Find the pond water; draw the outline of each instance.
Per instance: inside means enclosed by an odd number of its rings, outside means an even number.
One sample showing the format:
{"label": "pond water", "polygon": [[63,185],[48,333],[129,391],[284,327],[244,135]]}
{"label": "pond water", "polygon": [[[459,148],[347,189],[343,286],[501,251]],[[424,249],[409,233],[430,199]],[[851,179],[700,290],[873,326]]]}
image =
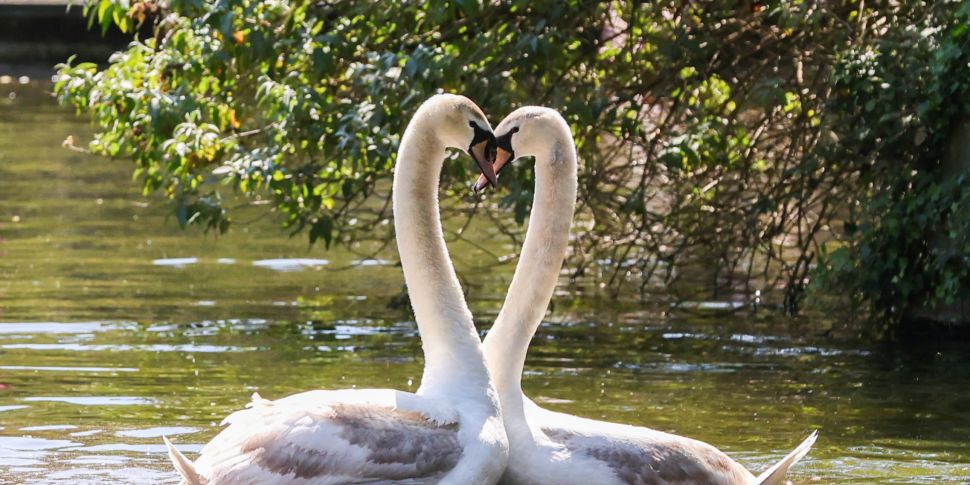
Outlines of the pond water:
{"label": "pond water", "polygon": [[[420,342],[408,313],[387,305],[404,285],[393,247],[377,254],[308,247],[304,236],[289,238],[266,206],[241,210],[231,234],[218,236],[180,228],[160,198],[141,198],[128,161],[109,161],[60,147],[66,135],[85,140],[91,129],[45,94],[49,83],[0,84],[0,483],[176,483],[160,438],[166,434],[191,456],[218,431],[221,418],[244,405],[255,390],[268,399],[315,388],[382,387],[416,390],[421,372]],[[560,293],[530,352],[524,384],[529,395],[555,410],[677,432],[712,443],[755,471],[773,463],[815,428],[822,431],[817,446],[792,475],[795,483],[970,483],[970,352],[958,343],[887,347],[824,337],[824,329],[839,318],[790,320],[768,312],[671,311],[665,305],[610,301],[580,289]],[[496,313],[512,270],[507,266],[472,272],[482,262],[471,244],[457,244],[453,251],[483,333]],[[694,307],[731,307],[731,302],[708,302]]]}

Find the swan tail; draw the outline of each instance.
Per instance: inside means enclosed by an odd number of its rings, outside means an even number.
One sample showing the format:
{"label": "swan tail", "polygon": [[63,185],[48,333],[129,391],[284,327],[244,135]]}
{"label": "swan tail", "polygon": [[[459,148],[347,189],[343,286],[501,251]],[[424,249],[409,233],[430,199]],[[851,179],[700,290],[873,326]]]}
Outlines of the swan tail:
{"label": "swan tail", "polygon": [[801,459],[808,453],[818,437],[818,431],[816,430],[791,452],[781,460],[756,478],[753,483],[755,485],[778,485],[782,484],[789,468]]}
{"label": "swan tail", "polygon": [[163,436],[164,443],[166,444],[168,451],[168,455],[174,466],[185,484],[190,485],[204,485],[205,483],[202,478],[197,472],[192,462],[179,451],[170,441],[167,437]]}

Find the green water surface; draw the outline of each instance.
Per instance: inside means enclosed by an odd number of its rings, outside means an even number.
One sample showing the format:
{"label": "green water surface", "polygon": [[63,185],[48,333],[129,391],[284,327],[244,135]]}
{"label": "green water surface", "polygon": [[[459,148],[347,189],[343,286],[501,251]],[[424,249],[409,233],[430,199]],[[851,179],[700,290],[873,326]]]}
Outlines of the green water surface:
{"label": "green water surface", "polygon": [[[393,246],[383,251],[309,248],[303,235],[289,239],[267,206],[246,207],[237,213],[232,233],[219,236],[179,228],[162,199],[141,197],[127,160],[110,161],[60,147],[69,134],[83,142],[91,128],[45,95],[49,82],[15,83],[0,84],[0,483],[176,483],[160,439],[164,433],[191,454],[218,432],[221,418],[244,405],[255,390],[270,399],[305,390],[378,387],[417,390],[421,371],[420,341],[408,312],[387,306],[404,285]],[[551,409],[681,433],[713,444],[755,471],[771,464],[814,429],[822,431],[816,448],[793,472],[795,483],[970,483],[970,353],[964,344],[908,344],[891,348],[824,337],[829,322],[808,318],[793,321],[769,312],[672,310],[667,305],[609,301],[581,287],[560,293],[530,352],[524,383],[527,393]],[[482,332],[496,313],[512,271],[508,264],[480,271],[484,256],[471,245],[456,243],[452,249]],[[719,308],[738,302],[697,302],[694,307]]]}

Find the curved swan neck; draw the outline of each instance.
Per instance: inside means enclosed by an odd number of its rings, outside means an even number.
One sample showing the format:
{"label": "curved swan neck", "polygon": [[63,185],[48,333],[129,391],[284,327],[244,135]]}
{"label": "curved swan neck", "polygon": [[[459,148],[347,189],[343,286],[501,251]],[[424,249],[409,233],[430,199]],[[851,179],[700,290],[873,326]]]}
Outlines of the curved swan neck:
{"label": "curved swan neck", "polygon": [[419,394],[434,394],[459,387],[486,389],[490,386],[478,335],[446,247],[441,226],[438,201],[438,181],[446,153],[444,144],[435,134],[434,110],[419,110],[403,134],[394,175],[392,198],[396,238],[408,292],[421,338],[425,361],[424,373]]}
{"label": "curved swan neck", "polygon": [[492,328],[485,339],[483,347],[488,365],[498,391],[506,421],[524,420],[521,386],[521,377],[529,344],[544,315],[555,288],[569,242],[569,233],[574,212],[577,189],[575,148],[565,123],[563,132],[553,140],[548,152],[536,154],[536,189],[526,237],[516,269],[503,306]]}

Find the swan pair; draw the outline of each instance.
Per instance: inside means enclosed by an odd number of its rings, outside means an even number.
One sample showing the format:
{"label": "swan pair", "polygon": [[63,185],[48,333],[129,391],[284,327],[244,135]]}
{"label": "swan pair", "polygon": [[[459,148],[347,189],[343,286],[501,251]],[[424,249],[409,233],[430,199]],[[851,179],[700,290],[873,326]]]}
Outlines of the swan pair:
{"label": "swan pair", "polygon": [[[351,483],[386,484],[609,484],[781,484],[787,469],[808,452],[816,437],[814,433],[774,467],[756,477],[715,448],[701,442],[644,428],[596,421],[543,410],[522,394],[521,376],[529,343],[551,298],[567,248],[576,195],[577,156],[568,125],[555,110],[528,106],[512,113],[493,131],[481,110],[466,97],[439,94],[426,101],[415,114],[402,137],[393,184],[393,202],[396,236],[405,278],[422,341],[425,363],[421,386],[415,394],[392,390],[310,391],[270,402],[254,394],[252,404],[224,419],[225,429],[205,446],[195,462],[188,460],[166,439],[170,456],[184,484],[281,484],[322,485]],[[484,342],[480,341],[445,245],[438,210],[438,179],[448,146],[467,150],[482,172],[475,189],[496,183],[496,173],[518,156],[536,157],[536,193],[525,243],[504,306]]]}

